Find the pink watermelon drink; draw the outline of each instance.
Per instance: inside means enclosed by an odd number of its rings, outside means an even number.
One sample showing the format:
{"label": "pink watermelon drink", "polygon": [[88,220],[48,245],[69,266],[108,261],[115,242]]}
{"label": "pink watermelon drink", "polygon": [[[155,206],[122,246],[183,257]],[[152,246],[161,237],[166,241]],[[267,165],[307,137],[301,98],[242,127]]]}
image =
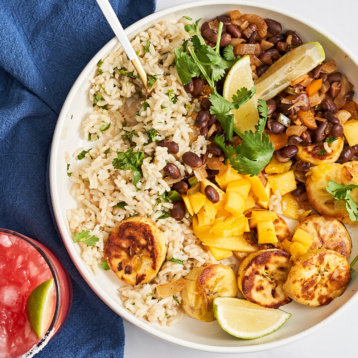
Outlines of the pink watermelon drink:
{"label": "pink watermelon drink", "polygon": [[[29,352],[29,356],[40,350],[57,332],[64,323],[68,315],[72,300],[72,288],[69,276],[57,258],[43,245],[22,235],[6,229],[0,229],[0,358],[18,357]],[[43,323],[44,333],[39,337],[39,333],[34,330],[30,323],[27,305],[28,299],[33,289],[53,278],[46,303],[46,313]],[[37,302],[35,296],[35,308]]]}

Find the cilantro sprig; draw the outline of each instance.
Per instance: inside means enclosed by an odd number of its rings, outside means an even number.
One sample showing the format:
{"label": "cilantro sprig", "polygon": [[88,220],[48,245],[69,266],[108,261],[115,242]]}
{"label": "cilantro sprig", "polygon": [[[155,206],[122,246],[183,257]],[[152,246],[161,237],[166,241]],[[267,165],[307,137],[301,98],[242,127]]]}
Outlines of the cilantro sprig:
{"label": "cilantro sprig", "polygon": [[354,185],[354,184],[347,185],[339,184],[334,181],[329,181],[327,187],[326,186],[326,191],[332,195],[336,200],[341,200],[341,199],[346,201],[346,208],[349,215],[350,220],[353,221],[357,221],[358,223],[358,205],[354,200],[351,195],[351,191],[354,189],[358,188],[358,185]]}
{"label": "cilantro sprig", "polygon": [[242,140],[242,141],[238,146],[225,145],[225,138],[222,136],[216,136],[215,141],[223,151],[225,155],[229,160],[231,165],[238,173],[253,176],[258,175],[269,162],[271,160],[274,150],[273,144],[270,140],[269,136],[263,133],[266,123],[268,110],[266,102],[260,99],[258,108],[260,116],[258,123],[255,127],[256,131],[246,131],[244,134],[238,133]]}
{"label": "cilantro sprig", "polygon": [[92,235],[90,235],[90,231],[81,230],[83,231],[81,233],[77,233],[75,234],[73,239],[74,243],[78,242],[82,242],[89,246],[94,246],[99,240],[96,236]]}
{"label": "cilantro sprig", "polygon": [[117,152],[117,157],[111,162],[115,169],[127,170],[131,169],[133,173],[133,184],[136,185],[139,181],[142,175],[141,166],[143,162],[144,158],[144,152],[140,151],[134,153],[132,148],[130,148],[125,152]]}

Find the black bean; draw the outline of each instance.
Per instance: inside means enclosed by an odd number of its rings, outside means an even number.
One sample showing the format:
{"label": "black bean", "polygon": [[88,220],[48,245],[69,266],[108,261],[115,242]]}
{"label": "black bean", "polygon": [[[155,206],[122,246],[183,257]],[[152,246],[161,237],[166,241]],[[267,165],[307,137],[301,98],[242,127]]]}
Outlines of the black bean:
{"label": "black bean", "polygon": [[327,111],[325,111],[324,114],[324,118],[326,118],[328,122],[332,123],[333,124],[339,124],[340,122],[338,118],[331,112]]}
{"label": "black bean", "polygon": [[291,35],[292,37],[292,45],[297,46],[302,45],[303,43],[302,39],[299,37],[295,31],[290,30],[285,33],[286,37],[286,38]]}
{"label": "black bean", "polygon": [[319,78],[321,78],[323,83],[327,81],[327,79],[328,75],[325,73],[321,73]]}
{"label": "black bean", "polygon": [[341,136],[342,136],[343,132],[343,126],[340,124],[334,124],[332,127],[331,132],[333,136],[337,138]]}
{"label": "black bean", "polygon": [[298,161],[297,163],[296,161],[296,169],[299,171],[304,172],[308,172],[312,165],[310,163],[302,161]]}
{"label": "black bean", "polygon": [[341,82],[333,82],[330,87],[328,93],[332,98],[334,98],[338,95],[341,90],[342,84],[341,86]]}
{"label": "black bean", "polygon": [[172,187],[173,190],[175,190],[181,194],[184,195],[187,193],[188,188],[188,184],[184,181],[179,181],[181,182],[174,183]]}
{"label": "black bean", "polygon": [[297,188],[291,192],[293,196],[295,196],[296,197],[301,195],[306,192],[305,187],[301,185],[300,185],[298,186],[297,187]]}
{"label": "black bean", "polygon": [[168,153],[171,154],[177,154],[179,151],[179,146],[176,142],[170,141],[167,139],[166,139],[158,142],[158,146],[162,147],[166,147],[168,149]]}
{"label": "black bean", "polygon": [[207,110],[203,111],[200,111],[196,119],[196,123],[197,127],[202,128],[202,127],[206,127],[210,118],[210,112]]}
{"label": "black bean", "polygon": [[273,120],[269,120],[267,123],[267,129],[271,132],[275,134],[280,134],[284,132],[285,130],[285,126],[282,124],[278,122]]}
{"label": "black bean", "polygon": [[209,99],[209,97],[208,99],[207,97],[203,99],[201,103],[201,108],[204,110],[209,110],[209,109],[211,106],[212,105]]}
{"label": "black bean", "polygon": [[299,109],[298,107],[292,107],[292,104],[284,103],[280,103],[279,108],[279,112],[283,113],[285,115],[294,115],[298,113]]}
{"label": "black bean", "polygon": [[200,31],[201,29],[201,33],[203,36],[203,32],[207,29],[210,29],[209,22],[204,22],[202,25]]}
{"label": "black bean", "polygon": [[181,174],[180,171],[176,165],[172,163],[168,163],[164,168],[164,173],[169,176],[169,177],[173,179],[177,179],[180,178]]}
{"label": "black bean", "polygon": [[312,142],[310,134],[306,131],[301,134],[301,138],[303,141],[301,144],[305,146],[308,146],[312,144]]}
{"label": "black bean", "polygon": [[321,122],[318,126],[318,127],[312,134],[312,140],[314,143],[318,143],[324,141],[326,137],[325,131],[326,131],[328,124],[327,122]]}
{"label": "black bean", "polygon": [[226,33],[222,35],[220,41],[220,47],[224,47],[230,44],[231,42],[232,37],[231,36],[229,33]]}
{"label": "black bean", "polygon": [[257,31],[254,31],[250,37],[248,41],[249,44],[253,44],[259,41],[259,36]]}
{"label": "black bean", "polygon": [[354,149],[356,155],[357,153],[358,155],[358,145],[355,145],[351,147]]}
{"label": "black bean", "polygon": [[183,162],[193,168],[197,168],[201,166],[202,166],[203,163],[201,158],[196,154],[192,152],[189,151],[189,152],[184,153],[182,157]]}
{"label": "black bean", "polygon": [[303,92],[299,94],[292,100],[292,104],[295,104],[301,101],[305,103],[305,105],[304,106],[300,106],[300,110],[304,111],[308,111],[310,108],[310,102],[308,96],[305,92]]}
{"label": "black bean", "polygon": [[327,97],[322,101],[321,105],[324,110],[334,113],[337,113],[338,109],[337,110],[337,105],[335,103],[331,98]]}
{"label": "black bean", "polygon": [[319,78],[319,77],[321,73],[322,65],[320,65],[316,67],[312,70],[312,77],[316,79]]}
{"label": "black bean", "polygon": [[218,121],[215,122],[216,128],[215,132],[217,135],[221,135],[223,132],[223,130],[220,122]]}
{"label": "black bean", "polygon": [[339,72],[334,72],[336,73],[332,73],[327,76],[327,80],[331,85],[334,82],[341,82],[342,78],[342,74]]}
{"label": "black bean", "polygon": [[217,16],[217,20],[218,22],[222,22],[225,26],[226,24],[226,26],[231,24],[231,18],[229,16],[225,15],[221,16]]}
{"label": "black bean", "polygon": [[210,28],[208,28],[203,31],[202,32],[203,37],[207,40],[213,43],[216,43],[218,34],[217,33],[216,31]]}
{"label": "black bean", "polygon": [[215,156],[220,156],[222,154],[222,150],[221,149],[216,143],[213,142],[209,144],[207,148],[207,152],[214,155]]}
{"label": "black bean", "polygon": [[352,89],[351,91],[348,92],[344,97],[345,100],[348,101],[352,101],[355,93]]}
{"label": "black bean", "polygon": [[354,148],[352,147],[346,147],[342,152],[340,157],[340,161],[344,163],[349,161],[353,158],[356,153]]}
{"label": "black bean", "polygon": [[170,211],[170,216],[176,220],[181,220],[184,218],[186,209],[185,206],[184,202],[181,200],[173,203],[173,206],[171,210]]}
{"label": "black bean", "polygon": [[272,19],[268,19],[268,17],[265,21],[267,25],[268,29],[268,32],[272,34],[272,35],[276,35],[279,34],[282,30],[282,25],[278,22]]}
{"label": "black bean", "polygon": [[207,138],[209,129],[208,129],[207,125],[206,127],[202,127],[200,130],[200,135],[205,137],[206,138]]}
{"label": "black bean", "polygon": [[214,178],[219,172],[219,170],[216,170],[206,169],[208,176],[209,179]]}
{"label": "black bean", "polygon": [[209,200],[214,203],[218,203],[220,201],[220,197],[218,192],[217,191],[213,186],[209,185],[208,184],[205,188],[205,194],[208,200]]}
{"label": "black bean", "polygon": [[283,52],[287,52],[288,48],[288,44],[286,42],[282,42],[280,41],[276,43],[276,46],[275,46],[278,51]]}
{"label": "black bean", "polygon": [[239,38],[243,35],[242,34],[238,27],[232,24],[228,25],[226,25],[226,29],[228,33],[230,33],[233,38]]}
{"label": "black bean", "polygon": [[291,159],[288,157],[284,157],[282,154],[282,149],[275,151],[274,154],[275,159],[279,162],[282,163],[288,162]]}
{"label": "black bean", "polygon": [[267,100],[266,103],[268,107],[268,116],[271,116],[275,111],[277,107],[277,104],[275,100],[271,99],[269,100]]}
{"label": "black bean", "polygon": [[268,65],[262,65],[260,66],[256,69],[256,71],[259,78],[270,66]]}
{"label": "black bean", "polygon": [[215,123],[216,121],[217,123],[217,119],[215,114],[211,114],[210,117],[208,124],[208,127],[212,127],[210,126]]}
{"label": "black bean", "polygon": [[193,81],[192,79],[189,83],[184,86],[185,91],[188,93],[192,93],[194,89],[194,86]]}
{"label": "black bean", "polygon": [[303,139],[296,135],[293,135],[289,137],[288,140],[287,144],[290,145],[297,145],[302,143],[303,141]]}
{"label": "black bean", "polygon": [[202,160],[204,166],[206,164],[208,157],[208,153],[205,153],[200,156]]}
{"label": "black bean", "polygon": [[278,34],[268,38],[267,41],[271,42],[271,43],[275,44],[279,42],[281,42],[285,40],[285,36],[282,34]]}
{"label": "black bean", "polygon": [[205,80],[202,79],[198,77],[193,79],[193,91],[191,92],[193,97],[195,97],[199,96],[204,88],[205,84]]}
{"label": "black bean", "polygon": [[282,149],[281,151],[281,155],[284,157],[289,158],[293,158],[298,152],[298,147],[295,145],[288,145],[288,146]]}
{"label": "black bean", "polygon": [[261,54],[259,58],[262,63],[267,65],[271,65],[273,63],[273,59],[277,59],[280,56],[278,50],[274,48],[270,48],[272,49],[269,49],[262,54]]}

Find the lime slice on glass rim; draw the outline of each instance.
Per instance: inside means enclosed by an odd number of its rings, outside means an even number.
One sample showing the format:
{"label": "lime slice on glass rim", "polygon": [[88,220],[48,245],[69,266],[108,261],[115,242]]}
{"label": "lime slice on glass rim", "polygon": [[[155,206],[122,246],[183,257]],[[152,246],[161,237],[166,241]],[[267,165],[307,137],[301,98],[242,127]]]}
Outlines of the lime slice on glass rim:
{"label": "lime slice on glass rim", "polygon": [[52,278],[37,286],[30,294],[27,301],[27,313],[30,324],[36,334],[40,339],[44,337],[51,323],[53,317],[55,304],[55,292],[54,279]]}
{"label": "lime slice on glass rim", "polygon": [[244,299],[223,297],[214,299],[213,303],[214,309],[214,315],[222,329],[234,336],[243,339],[256,339],[265,336],[274,332],[279,328],[290,318],[291,314],[278,309],[265,308]]}
{"label": "lime slice on glass rim", "polygon": [[309,42],[298,47],[287,53],[276,61],[268,70],[264,72],[262,76],[255,81],[256,89],[256,97],[259,99],[267,100],[272,98],[289,86],[292,81],[309,72],[325,60],[325,53],[323,48],[319,42]]}
{"label": "lime slice on glass rim", "polygon": [[[232,67],[226,77],[223,89],[223,97],[227,100],[231,102],[234,94],[236,94],[237,90],[246,87],[249,91],[254,85],[250,61],[250,56],[243,56]],[[234,127],[241,133],[250,130],[254,130],[254,126],[257,124],[259,117],[256,97],[255,94],[252,98],[238,109],[231,112],[234,116]]]}

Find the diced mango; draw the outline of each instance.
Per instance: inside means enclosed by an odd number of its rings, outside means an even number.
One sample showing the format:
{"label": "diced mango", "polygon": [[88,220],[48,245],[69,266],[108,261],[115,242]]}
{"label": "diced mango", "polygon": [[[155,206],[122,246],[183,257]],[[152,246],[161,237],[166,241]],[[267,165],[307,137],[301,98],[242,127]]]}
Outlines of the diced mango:
{"label": "diced mango", "polygon": [[292,242],[297,242],[305,246],[307,246],[307,248],[311,247],[313,240],[313,238],[311,234],[299,228],[295,231],[295,232],[292,238]]}
{"label": "diced mango", "polygon": [[263,244],[274,243],[278,242],[274,226],[272,221],[259,221],[257,225],[258,237],[258,244]]}
{"label": "diced mango", "polygon": [[255,207],[255,201],[252,195],[250,194],[249,194],[247,199],[246,202],[246,210],[248,210]]}
{"label": "diced mango", "polygon": [[255,210],[251,212],[250,227],[253,228],[257,226],[258,222],[269,221],[274,221],[277,219],[277,215],[276,213],[272,211],[260,210]]}
{"label": "diced mango", "polygon": [[[265,201],[258,200],[257,204],[261,206],[262,208],[267,209],[268,209],[269,205],[269,200]],[[270,198],[271,194],[271,189],[270,184],[268,181],[265,186],[265,190],[267,194],[268,198]]]}
{"label": "diced mango", "polygon": [[249,220],[246,216],[245,219],[245,223],[244,232],[250,232],[250,229]]}
{"label": "diced mango", "polygon": [[232,251],[223,249],[216,248],[214,247],[210,247],[209,245],[209,249],[214,258],[214,259],[218,261],[229,257],[233,255]]}
{"label": "diced mango", "polygon": [[212,232],[216,235],[223,237],[242,235],[245,231],[246,219],[244,215],[240,215],[242,216],[232,216],[225,218],[217,218],[214,222],[213,226],[212,227]]}
{"label": "diced mango", "polygon": [[206,238],[202,240],[203,245],[217,248],[222,249],[233,251],[248,252],[253,252],[257,250],[254,247],[248,243],[244,237],[245,236],[229,236],[231,237],[227,237],[219,238],[221,237],[213,238]]}
{"label": "diced mango", "polygon": [[344,137],[345,135],[347,141],[350,146],[353,146],[358,144],[358,120],[349,120],[343,125],[344,131]]}
{"label": "diced mango", "polygon": [[244,178],[244,176],[240,174],[230,166],[230,164],[226,165],[222,164],[220,168],[219,172],[215,177],[216,182],[217,182],[222,190],[226,190],[228,183],[232,182],[233,181],[239,180]]}
{"label": "diced mango", "polygon": [[297,260],[297,259],[303,255],[308,252],[308,247],[301,244],[302,243],[296,242],[292,242],[290,247],[291,259],[293,261]]}
{"label": "diced mango", "polygon": [[188,195],[194,214],[197,214],[203,206],[206,200],[206,196],[201,193],[199,191],[192,195]]}
{"label": "diced mango", "polygon": [[321,89],[323,81],[322,79],[317,79],[313,81],[312,80],[311,84],[306,87],[306,92],[309,97],[313,95],[313,94],[317,92]]}
{"label": "diced mango", "polygon": [[290,241],[286,239],[282,242],[281,241],[281,245],[282,249],[289,253],[290,253],[290,251],[291,241]]}
{"label": "diced mango", "polygon": [[298,211],[298,203],[291,193],[288,193],[282,197],[282,205],[283,215],[284,215],[295,220],[297,220],[299,216]]}
{"label": "diced mango", "polygon": [[290,159],[289,161],[285,163],[281,163],[277,161],[275,157],[273,156],[269,163],[265,168],[265,173],[272,174],[280,174],[289,171],[292,165],[292,161]]}
{"label": "diced mango", "polygon": [[203,206],[197,214],[198,222],[199,226],[204,226],[211,225],[214,223],[217,211],[217,209],[214,204],[210,201],[206,199],[206,200]]}
{"label": "diced mango", "polygon": [[236,192],[232,191],[231,191],[226,194],[225,209],[227,211],[233,214],[234,215],[241,215],[246,209],[246,201],[245,199],[241,197],[241,195]]}
{"label": "diced mango", "polygon": [[224,209],[219,209],[216,215],[216,218],[226,218],[232,215],[232,214]]}
{"label": "diced mango", "polygon": [[294,173],[292,170],[285,173],[279,174],[270,175],[268,178],[271,188],[274,194],[277,190],[278,190],[282,196],[296,189],[297,187]]}
{"label": "diced mango", "polygon": [[226,193],[228,193],[231,191],[233,191],[239,194],[240,194],[240,196],[246,200],[248,197],[251,187],[251,182],[247,179],[243,179],[235,181],[229,183],[227,186]]}
{"label": "diced mango", "polygon": [[258,176],[252,176],[254,177],[246,176],[250,181],[251,183],[251,190],[256,197],[257,197],[259,201],[265,202],[269,200],[265,186],[262,182]]}
{"label": "diced mango", "polygon": [[182,195],[182,198],[189,213],[189,214],[193,216],[194,215],[194,211],[191,204],[189,197],[186,195]]}
{"label": "diced mango", "polygon": [[309,216],[312,211],[313,210],[309,210],[305,211],[299,215],[298,220],[301,221],[305,219],[305,218]]}

